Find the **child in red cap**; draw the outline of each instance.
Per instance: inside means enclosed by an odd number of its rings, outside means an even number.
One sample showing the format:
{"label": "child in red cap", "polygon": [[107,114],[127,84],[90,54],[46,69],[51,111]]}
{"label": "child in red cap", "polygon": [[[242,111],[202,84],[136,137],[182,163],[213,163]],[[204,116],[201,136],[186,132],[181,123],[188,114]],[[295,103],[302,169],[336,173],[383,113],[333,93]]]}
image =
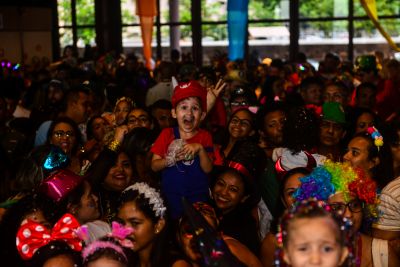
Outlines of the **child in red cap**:
{"label": "child in red cap", "polygon": [[207,102],[207,90],[195,81],[190,81],[185,83],[180,83],[175,89],[172,98],[172,116],[178,121],[178,127],[164,129],[155,142],[151,150],[153,154],[151,166],[154,171],[162,171],[162,191],[167,200],[169,211],[173,219],[177,219],[182,215],[183,211],[181,202],[183,196],[191,203],[208,200],[208,195],[209,187],[207,174],[212,170],[213,146],[212,138],[209,132],[198,127],[206,116]]}

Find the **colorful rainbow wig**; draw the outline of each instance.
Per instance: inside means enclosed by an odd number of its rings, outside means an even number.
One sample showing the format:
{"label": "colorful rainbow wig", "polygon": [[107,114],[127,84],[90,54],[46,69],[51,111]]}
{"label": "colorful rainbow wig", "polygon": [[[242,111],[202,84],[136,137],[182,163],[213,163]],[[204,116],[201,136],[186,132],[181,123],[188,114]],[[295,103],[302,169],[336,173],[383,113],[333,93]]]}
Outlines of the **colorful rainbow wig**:
{"label": "colorful rainbow wig", "polygon": [[310,198],[314,198],[318,200],[327,201],[329,197],[339,192],[343,193],[345,201],[350,201],[350,199],[356,198],[363,202],[365,207],[364,215],[367,220],[371,222],[376,220],[378,215],[376,207],[378,203],[376,183],[370,178],[366,176],[362,170],[353,168],[347,163],[336,163],[328,160],[321,166],[316,168],[307,176],[300,178],[301,186],[294,192],[293,197],[298,201],[306,200]]}

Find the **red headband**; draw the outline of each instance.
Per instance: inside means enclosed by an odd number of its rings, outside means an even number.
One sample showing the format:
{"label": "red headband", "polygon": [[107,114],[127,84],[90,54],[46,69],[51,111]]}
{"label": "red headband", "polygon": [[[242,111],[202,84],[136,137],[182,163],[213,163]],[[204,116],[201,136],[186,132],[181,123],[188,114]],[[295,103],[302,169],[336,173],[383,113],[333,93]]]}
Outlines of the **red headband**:
{"label": "red headband", "polygon": [[228,161],[227,164],[227,166],[236,170],[240,173],[244,175],[249,178],[253,179],[253,177],[245,166],[240,163],[235,162],[231,161]]}

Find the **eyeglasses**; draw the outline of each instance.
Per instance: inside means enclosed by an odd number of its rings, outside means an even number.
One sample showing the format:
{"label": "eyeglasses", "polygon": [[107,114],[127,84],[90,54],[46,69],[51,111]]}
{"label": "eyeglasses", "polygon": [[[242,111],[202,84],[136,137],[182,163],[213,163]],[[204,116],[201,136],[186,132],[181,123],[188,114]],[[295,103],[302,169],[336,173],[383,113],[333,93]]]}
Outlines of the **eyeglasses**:
{"label": "eyeglasses", "polygon": [[67,132],[60,130],[53,132],[53,134],[56,138],[60,138],[64,137],[69,138],[74,137],[74,135],[73,131],[65,131]]}
{"label": "eyeglasses", "polygon": [[331,207],[333,211],[338,212],[342,214],[344,214],[346,210],[346,208],[349,208],[350,211],[356,213],[361,212],[364,207],[364,203],[360,201],[357,200],[346,203],[337,202],[335,203],[330,203],[330,207]]}
{"label": "eyeglasses", "polygon": [[230,123],[233,125],[238,125],[242,127],[251,127],[251,122],[249,120],[245,119],[239,119],[239,118],[235,116],[231,119]]}
{"label": "eyeglasses", "polygon": [[150,120],[145,116],[141,116],[137,117],[133,116],[129,116],[128,119],[128,124],[142,123],[143,124],[147,123]]}

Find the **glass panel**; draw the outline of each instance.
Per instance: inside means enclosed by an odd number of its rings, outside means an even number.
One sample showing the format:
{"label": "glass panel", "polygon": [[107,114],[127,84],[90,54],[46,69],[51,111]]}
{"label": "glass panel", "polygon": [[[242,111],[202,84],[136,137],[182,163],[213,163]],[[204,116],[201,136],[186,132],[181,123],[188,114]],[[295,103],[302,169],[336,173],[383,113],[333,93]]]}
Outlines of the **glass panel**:
{"label": "glass panel", "polygon": [[349,41],[345,38],[348,38],[348,21],[323,21],[319,22],[300,22],[300,36],[299,41],[307,42],[312,41],[310,42],[317,41],[323,39],[335,39],[335,41],[342,42],[343,38],[345,42]]}
{"label": "glass panel", "polygon": [[[376,1],[376,4],[378,16],[400,15],[400,8],[399,1],[397,0],[378,0],[380,1]],[[355,16],[365,16],[367,15],[360,2],[354,0],[354,4]]]}
{"label": "glass panel", "polygon": [[339,17],[348,16],[348,0],[308,0],[306,1],[299,1],[299,9],[300,17],[305,18],[333,17]]}
{"label": "glass panel", "polygon": [[170,21],[170,17],[169,12],[170,8],[169,5],[168,0],[160,0],[160,19],[161,23],[166,23]]}
{"label": "glass panel", "polygon": [[272,1],[262,0],[249,0],[249,19],[253,20],[262,19],[289,19],[289,0],[276,0]]}
{"label": "glass panel", "polygon": [[86,44],[95,45],[95,39],[96,37],[95,28],[78,28],[77,31],[78,39],[77,46],[80,47],[84,47]]}
{"label": "glass panel", "polygon": [[327,21],[325,22],[306,22],[300,23],[300,36],[299,41],[300,47],[300,51],[306,54],[307,58],[309,58],[311,63],[315,66],[317,65],[318,61],[322,60],[325,54],[329,52],[336,53],[342,57],[340,58],[347,59],[348,35],[348,21]]}
{"label": "glass panel", "polygon": [[249,26],[249,54],[257,55],[259,59],[263,59],[267,57],[272,58],[280,58],[284,60],[289,58],[289,40],[290,36],[288,24],[284,23],[250,23]]}
{"label": "glass panel", "polygon": [[139,26],[130,26],[128,27],[123,27],[122,30],[122,39],[123,47],[135,47],[142,46],[141,31]]}
{"label": "glass panel", "polygon": [[209,42],[225,40],[225,42],[228,38],[228,33],[227,26],[226,24],[216,25],[209,25],[205,24],[207,25],[202,25],[202,38],[203,44],[204,46],[204,42]]}
{"label": "glass panel", "polygon": [[94,4],[94,0],[77,0],[76,3],[76,11],[77,25],[95,25],[95,15]]}
{"label": "glass panel", "polygon": [[[374,26],[372,22],[370,20],[366,21],[355,21],[354,24],[355,30],[354,35],[355,37],[353,41],[354,43],[354,55],[356,56],[362,54],[368,54],[372,53],[376,51],[380,51],[384,53],[388,57],[393,56],[393,50],[387,43],[387,42],[379,32]],[[398,44],[400,41],[400,26],[397,19],[380,19],[380,23],[385,30],[391,37],[394,42]]]}
{"label": "glass panel", "polygon": [[70,26],[72,25],[71,10],[71,1],[69,0],[59,0],[57,1],[58,21],[58,25],[61,26]]}
{"label": "glass panel", "polygon": [[62,48],[68,45],[72,45],[73,43],[73,38],[72,29],[68,28],[59,28],[60,42],[60,47]]}
{"label": "glass panel", "polygon": [[136,0],[121,0],[121,4],[122,24],[126,25],[127,24],[135,24],[139,23],[139,19],[137,15],[136,14]]}
{"label": "glass panel", "polygon": [[201,10],[202,16],[202,20],[205,21],[225,21],[227,18],[227,1],[223,1],[207,0],[202,0],[202,12]]}
{"label": "glass panel", "polygon": [[180,22],[190,22],[192,18],[191,17],[191,0],[179,0],[179,12]]}

